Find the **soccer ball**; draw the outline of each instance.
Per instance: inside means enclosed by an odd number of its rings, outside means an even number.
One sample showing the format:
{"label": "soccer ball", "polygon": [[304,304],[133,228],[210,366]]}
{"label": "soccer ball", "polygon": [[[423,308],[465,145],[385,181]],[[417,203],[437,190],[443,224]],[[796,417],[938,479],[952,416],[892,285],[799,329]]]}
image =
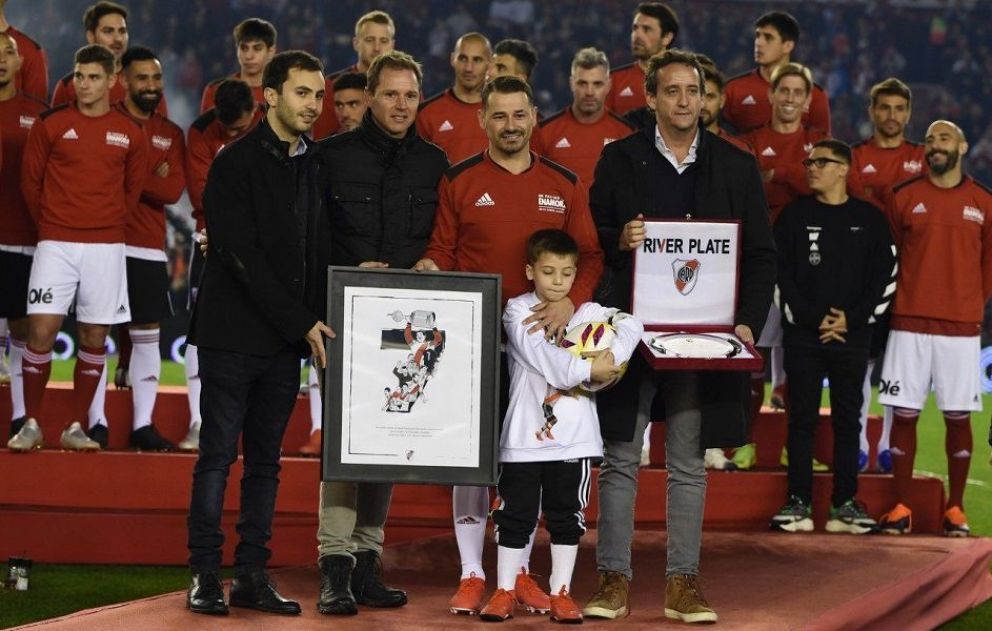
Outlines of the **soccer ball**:
{"label": "soccer ball", "polygon": [[[608,322],[587,322],[575,326],[567,332],[560,345],[577,357],[582,357],[584,353],[609,349],[616,336],[616,328]],[[613,386],[623,377],[627,368],[627,362],[624,362],[617,377],[607,382],[598,382],[586,381],[579,385],[580,389],[589,392],[596,392]],[[586,361],[593,361],[589,357]]]}

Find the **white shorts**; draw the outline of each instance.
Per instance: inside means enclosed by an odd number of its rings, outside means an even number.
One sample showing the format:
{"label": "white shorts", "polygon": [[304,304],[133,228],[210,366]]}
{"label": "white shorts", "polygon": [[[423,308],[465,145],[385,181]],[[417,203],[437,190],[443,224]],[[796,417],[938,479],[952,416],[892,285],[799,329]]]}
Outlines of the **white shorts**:
{"label": "white shorts", "polygon": [[75,299],[76,320],[82,323],[108,325],[129,322],[131,318],[126,281],[125,248],[124,243],[81,243],[45,240],[38,243],[31,270],[29,283],[27,313],[67,315]]}
{"label": "white shorts", "polygon": [[934,335],[897,330],[892,330],[889,335],[883,362],[878,400],[881,405],[922,410],[932,386],[935,393],[937,406],[940,411],[982,411],[980,361],[980,336],[959,337]]}
{"label": "white shorts", "polygon": [[782,315],[780,308],[773,303],[770,309],[769,314],[756,347],[764,348],[781,347],[783,338]]}

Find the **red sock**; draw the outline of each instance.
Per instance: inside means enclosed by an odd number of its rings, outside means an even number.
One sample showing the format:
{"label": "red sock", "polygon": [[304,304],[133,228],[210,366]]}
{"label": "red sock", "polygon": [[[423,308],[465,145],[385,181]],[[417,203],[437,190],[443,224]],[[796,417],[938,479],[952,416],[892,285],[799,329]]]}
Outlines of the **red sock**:
{"label": "red sock", "polygon": [[118,367],[129,367],[133,346],[128,327],[125,325],[117,327],[118,335],[117,341],[118,347]]}
{"label": "red sock", "polygon": [[41,407],[43,396],[51,371],[52,351],[40,352],[27,345],[25,349],[22,361],[22,367],[25,409],[27,417],[40,419]]}
{"label": "red sock", "polygon": [[943,412],[946,426],[945,449],[948,460],[949,494],[947,508],[957,506],[963,510],[963,497],[970,466],[973,443],[969,412]]}
{"label": "red sock", "polygon": [[763,375],[759,376],[752,376],[751,381],[751,401],[748,431],[748,442],[753,444],[756,423],[764,400],[765,390],[765,384]]}
{"label": "red sock", "polygon": [[106,356],[104,347],[89,347],[79,346],[74,373],[74,400],[71,421],[85,422],[88,417],[88,411],[93,399],[98,383],[102,377]]}
{"label": "red sock", "polygon": [[916,425],[920,411],[904,408],[895,408],[893,412],[893,423],[890,443],[893,462],[893,473],[897,502],[906,503],[911,487],[917,444]]}

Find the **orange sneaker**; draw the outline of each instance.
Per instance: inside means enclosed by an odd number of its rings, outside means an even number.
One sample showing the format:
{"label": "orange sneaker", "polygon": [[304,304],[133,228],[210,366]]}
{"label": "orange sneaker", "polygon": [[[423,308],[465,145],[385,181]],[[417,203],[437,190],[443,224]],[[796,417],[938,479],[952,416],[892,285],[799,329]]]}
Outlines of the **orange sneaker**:
{"label": "orange sneaker", "polygon": [[970,534],[970,528],[967,522],[967,518],[959,506],[952,506],[944,513],[943,528],[944,535],[948,537],[968,537]]}
{"label": "orange sneaker", "polygon": [[515,596],[519,603],[525,607],[529,613],[547,614],[551,608],[551,601],[547,593],[539,587],[532,574],[527,573],[522,566],[520,573],[516,576],[514,590]]}
{"label": "orange sneaker", "polygon": [[898,503],[893,509],[881,516],[878,523],[878,528],[882,533],[895,535],[910,534],[912,526],[912,512],[905,504]]}
{"label": "orange sneaker", "polygon": [[564,624],[582,624],[583,620],[582,612],[563,585],[558,594],[550,597],[550,608],[552,621]]}
{"label": "orange sneaker", "polygon": [[453,614],[461,614],[474,615],[478,614],[482,605],[485,589],[485,581],[477,577],[473,572],[469,578],[463,579],[460,582],[459,588],[449,602],[449,611]]}
{"label": "orange sneaker", "polygon": [[502,622],[513,617],[513,612],[517,602],[514,592],[502,589],[498,589],[493,595],[479,614],[481,620],[492,622]]}
{"label": "orange sneaker", "polygon": [[299,452],[300,455],[311,457],[319,457],[322,452],[322,431],[319,429],[311,433],[310,437],[307,443],[300,447]]}

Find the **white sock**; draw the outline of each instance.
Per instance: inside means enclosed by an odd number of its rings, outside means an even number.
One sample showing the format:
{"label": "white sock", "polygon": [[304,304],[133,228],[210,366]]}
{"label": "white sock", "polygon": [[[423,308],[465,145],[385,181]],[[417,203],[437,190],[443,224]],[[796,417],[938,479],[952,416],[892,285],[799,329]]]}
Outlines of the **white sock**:
{"label": "white sock", "polygon": [[129,328],[132,345],[132,354],[129,369],[133,403],[133,431],[152,424],[152,415],[156,400],[161,368],[161,355],[159,349],[160,328],[145,329]]}
{"label": "white sock", "polygon": [[648,423],[644,431],[642,447],[642,452],[646,450],[646,451],[650,452],[651,442],[651,434],[652,424]]}
{"label": "white sock", "polygon": [[12,411],[12,419],[24,417],[26,413],[23,390],[23,379],[22,364],[26,343],[11,337],[10,340],[10,380]]}
{"label": "white sock", "polygon": [[505,547],[501,545],[497,547],[498,551],[498,583],[497,588],[511,591],[514,589],[517,575],[520,571],[524,549],[520,549]]}
{"label": "white sock", "polygon": [[184,366],[187,385],[190,414],[190,427],[197,423],[201,423],[200,406],[200,393],[201,387],[199,375],[198,356],[197,346],[191,344],[187,344],[184,359]]}
{"label": "white sock", "polygon": [[102,425],[107,426],[105,410],[105,403],[107,384],[107,362],[105,362],[103,368],[103,372],[100,380],[97,385],[91,405],[88,411],[89,429],[97,425]]}
{"label": "white sock", "polygon": [[[8,344],[9,331],[8,322],[6,318],[0,318],[0,362],[4,362]],[[9,338],[12,342],[14,338]]]}
{"label": "white sock", "polygon": [[550,595],[558,595],[563,587],[569,593],[571,593],[570,585],[577,556],[578,545],[564,545],[551,543],[552,569],[550,583]]}
{"label": "white sock", "polygon": [[881,435],[879,440],[878,447],[879,452],[890,449],[890,439],[893,422],[893,415],[892,408],[888,406],[883,406],[883,426]]}
{"label": "white sock", "polygon": [[773,388],[783,384],[787,381],[784,369],[784,348],[781,346],[774,346],[771,353],[772,359],[771,369],[772,383]]}
{"label": "white sock", "polygon": [[453,507],[454,527],[461,563],[461,579],[469,578],[473,574],[479,578],[486,579],[482,566],[482,559],[488,513],[489,496],[487,487],[463,486],[454,486],[453,491]]}
{"label": "white sock", "polygon": [[529,573],[529,563],[537,531],[539,524],[538,520],[535,520],[535,526],[526,545],[522,550],[523,554],[521,558],[520,566],[524,569],[525,572]]}
{"label": "white sock", "polygon": [[869,360],[867,364],[867,368],[863,386],[863,395],[864,399],[861,410],[860,423],[861,421],[860,440],[860,445],[859,449],[865,453],[869,453],[869,446],[867,432],[867,421],[871,395],[871,376],[873,372],[875,364],[875,360]]}
{"label": "white sock", "polygon": [[322,429],[322,399],[319,386],[317,368],[311,364],[308,370],[308,394],[311,424],[311,434]]}

